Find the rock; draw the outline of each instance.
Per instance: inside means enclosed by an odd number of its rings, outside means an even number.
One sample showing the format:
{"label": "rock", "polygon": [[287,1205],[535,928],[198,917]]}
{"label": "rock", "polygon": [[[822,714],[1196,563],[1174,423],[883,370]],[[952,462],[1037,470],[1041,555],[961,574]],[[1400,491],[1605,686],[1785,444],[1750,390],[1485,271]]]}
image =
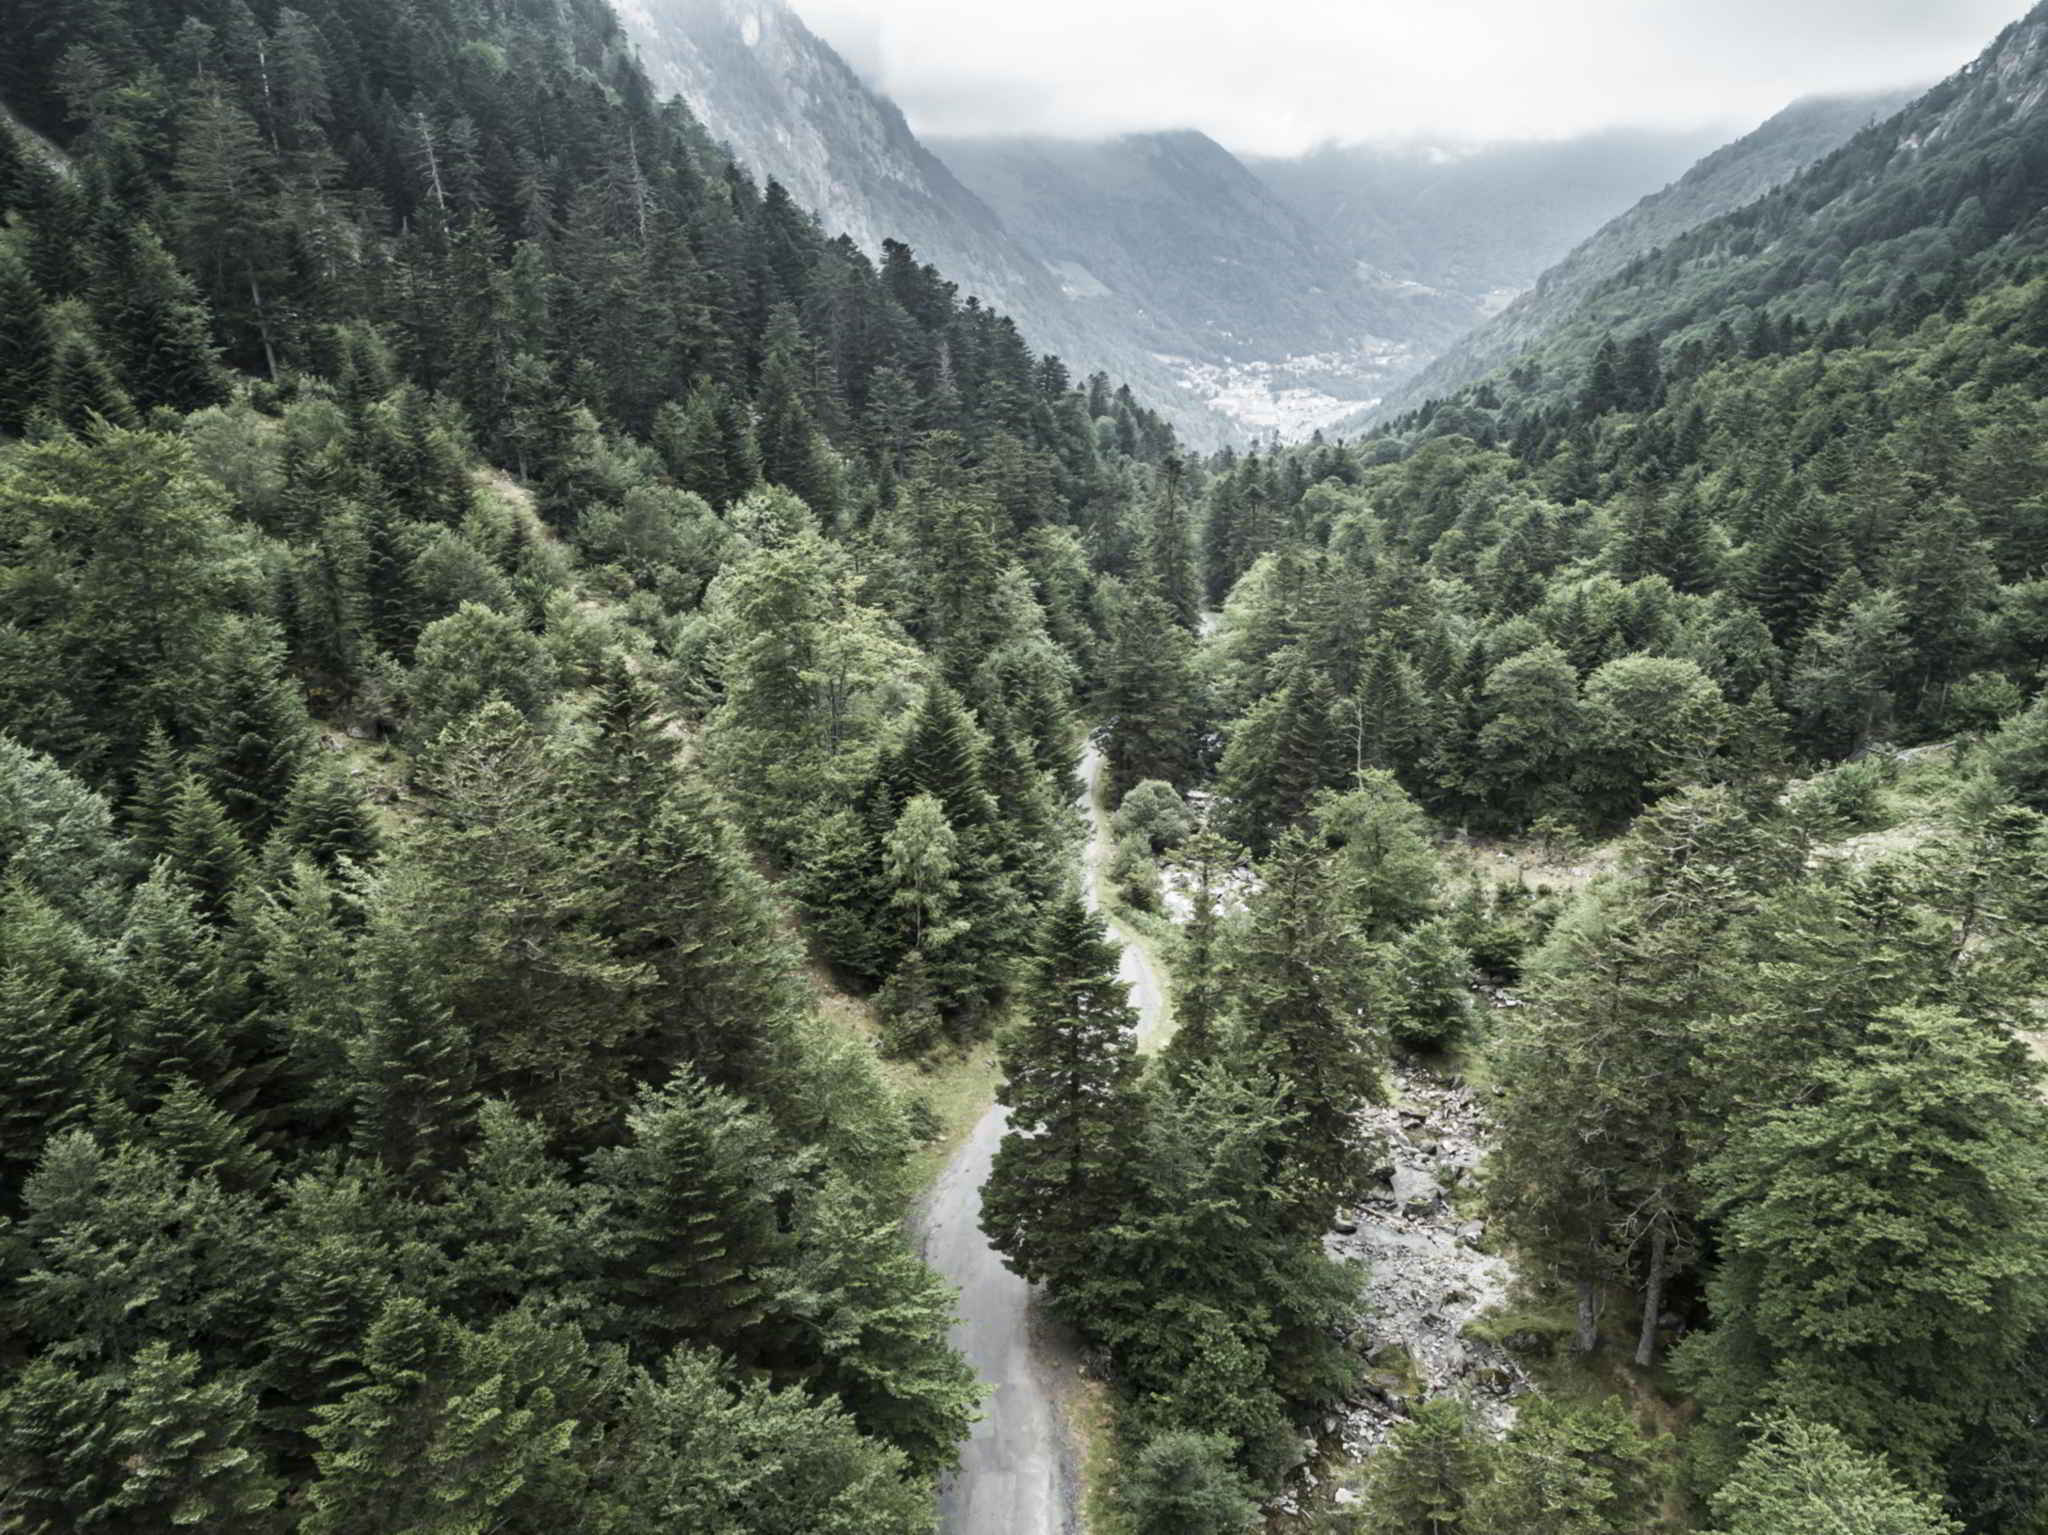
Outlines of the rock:
{"label": "rock", "polygon": [[1418,1145],[1418,1149],[1425,1158],[1435,1159],[1441,1154],[1441,1144],[1439,1140],[1432,1139],[1421,1141]]}
{"label": "rock", "polygon": [[1477,1250],[1480,1246],[1484,1233],[1484,1223],[1476,1220],[1467,1222],[1460,1226],[1457,1235],[1460,1242],[1469,1249]]}
{"label": "rock", "polygon": [[1515,1382],[1513,1374],[1507,1369],[1497,1366],[1490,1366],[1478,1370],[1473,1377],[1476,1385],[1482,1389],[1504,1396],[1513,1389]]}
{"label": "rock", "polygon": [[352,723],[346,727],[346,733],[350,739],[367,741],[373,739],[373,733],[367,728],[361,725]]}
{"label": "rock", "polygon": [[1397,1170],[1392,1181],[1394,1201],[1404,1214],[1412,1216],[1426,1215],[1432,1211],[1442,1196],[1442,1190],[1435,1180],[1420,1170],[1403,1168]]}
{"label": "rock", "polygon": [[1339,1488],[1334,1492],[1333,1501],[1338,1507],[1347,1506],[1358,1501],[1358,1494],[1351,1488]]}
{"label": "rock", "polygon": [[1336,1233],[1342,1235],[1355,1235],[1359,1229],[1358,1223],[1354,1220],[1340,1218],[1334,1222],[1333,1228]]}

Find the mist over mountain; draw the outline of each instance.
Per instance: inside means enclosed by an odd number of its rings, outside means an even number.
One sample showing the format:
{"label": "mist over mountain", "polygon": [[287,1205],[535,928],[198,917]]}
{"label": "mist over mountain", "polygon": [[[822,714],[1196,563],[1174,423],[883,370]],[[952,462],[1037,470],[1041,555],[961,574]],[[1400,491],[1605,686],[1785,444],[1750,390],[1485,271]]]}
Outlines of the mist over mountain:
{"label": "mist over mountain", "polygon": [[1648,196],[1600,228],[1495,317],[1475,327],[1426,368],[1394,389],[1383,411],[1458,388],[1518,354],[1558,323],[1589,290],[1642,254],[1722,214],[1744,206],[1846,143],[1857,132],[1894,114],[1922,92],[1903,88],[1862,96],[1815,98],[1794,103],[1752,132],[1707,156],[1671,185]]}
{"label": "mist over mountain", "polygon": [[1728,139],[1724,130],[1617,129],[1574,139],[1479,145],[1331,145],[1294,158],[1261,157],[1248,162],[1253,170],[1365,266],[1393,281],[1418,285],[1468,302],[1460,322],[1497,310],[1594,229],[1652,189],[1666,184]]}
{"label": "mist over mountain", "polygon": [[1089,139],[1030,137],[921,140],[892,101],[869,85],[782,0],[622,0],[620,11],[657,89],[676,92],[757,177],[778,180],[833,233],[846,233],[873,256],[886,238],[900,240],[1084,370],[1104,369],[1147,394],[1199,446],[1275,433],[1292,439],[1359,415],[1531,284],[1547,265],[1645,192],[1665,184],[1720,141],[1706,131],[1620,130],[1568,141],[1445,150],[1367,146],[1329,147],[1296,159],[1246,160],[1192,129]]}

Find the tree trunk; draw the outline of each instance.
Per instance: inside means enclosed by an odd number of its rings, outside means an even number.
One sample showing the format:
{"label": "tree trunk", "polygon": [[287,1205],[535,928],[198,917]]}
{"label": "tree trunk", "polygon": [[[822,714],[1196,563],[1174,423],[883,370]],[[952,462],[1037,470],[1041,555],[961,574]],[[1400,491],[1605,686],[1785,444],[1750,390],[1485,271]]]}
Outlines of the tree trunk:
{"label": "tree trunk", "polygon": [[278,375],[277,361],[268,318],[256,276],[251,270],[248,277],[250,294],[259,333],[265,356],[267,375],[274,383]]}
{"label": "tree trunk", "polygon": [[1669,1236],[1660,1226],[1653,1234],[1650,1264],[1646,1285],[1639,1340],[1635,1355],[1635,1363],[1639,1368],[1648,1369],[1654,1365],[1657,1357],[1657,1329],[1665,1283]]}
{"label": "tree trunk", "polygon": [[1580,1278],[1577,1283],[1577,1327],[1574,1347],[1581,1354],[1591,1354],[1597,1346],[1598,1297],[1596,1282],[1590,1278]]}

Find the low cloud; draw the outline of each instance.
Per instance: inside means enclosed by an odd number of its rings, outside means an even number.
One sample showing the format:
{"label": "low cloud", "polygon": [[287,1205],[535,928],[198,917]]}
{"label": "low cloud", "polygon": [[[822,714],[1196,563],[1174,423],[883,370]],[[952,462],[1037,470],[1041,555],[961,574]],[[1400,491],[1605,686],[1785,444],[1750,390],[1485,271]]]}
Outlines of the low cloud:
{"label": "low cloud", "polygon": [[1799,96],[1929,82],[1958,68],[2023,11],[2024,0],[1583,0],[1546,4],[1512,0],[1274,0],[1258,5],[1153,0],[793,0],[803,17],[902,104],[917,130],[936,136],[1019,133],[1085,136],[1173,127],[1199,127],[1237,151],[1286,155],[1325,141],[1566,137],[1618,125],[1752,124]]}

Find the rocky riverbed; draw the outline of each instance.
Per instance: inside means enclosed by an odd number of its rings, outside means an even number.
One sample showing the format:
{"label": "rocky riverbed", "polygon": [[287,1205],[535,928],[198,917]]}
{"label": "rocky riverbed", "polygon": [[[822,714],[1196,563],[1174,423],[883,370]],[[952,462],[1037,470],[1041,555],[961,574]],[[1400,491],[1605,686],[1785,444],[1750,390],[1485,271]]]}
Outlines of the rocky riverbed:
{"label": "rocky riverbed", "polygon": [[[1486,1151],[1488,1127],[1474,1090],[1405,1064],[1394,1071],[1394,1103],[1366,1114],[1385,1146],[1380,1179],[1363,1205],[1326,1241],[1331,1253],[1368,1268],[1366,1332],[1368,1355],[1380,1383],[1401,1377],[1425,1396],[1451,1393],[1465,1399],[1478,1421],[1497,1432],[1512,1422],[1515,1399],[1529,1384],[1513,1358],[1498,1346],[1464,1336],[1465,1325],[1504,1302],[1514,1275],[1506,1259],[1483,1250],[1485,1223],[1458,1208],[1460,1191],[1470,1190]],[[1385,1385],[1349,1413],[1341,1432],[1347,1452],[1367,1454],[1407,1412],[1409,1392]]]}
{"label": "rocky riverbed", "polygon": [[1386,1149],[1372,1191],[1357,1209],[1348,1211],[1325,1243],[1332,1254],[1368,1269],[1360,1340],[1371,1368],[1358,1400],[1322,1423],[1316,1458],[1269,1511],[1282,1516],[1299,1512],[1318,1490],[1318,1464],[1366,1461],[1422,1397],[1451,1393],[1466,1402],[1476,1422],[1494,1433],[1505,1432],[1531,1383],[1511,1355],[1497,1345],[1464,1336],[1466,1325],[1505,1300],[1515,1275],[1506,1259],[1481,1249],[1487,1233],[1483,1221],[1458,1209],[1457,1192],[1471,1187],[1487,1150],[1489,1130],[1480,1094],[1406,1062],[1392,1073],[1393,1102],[1364,1116]]}

